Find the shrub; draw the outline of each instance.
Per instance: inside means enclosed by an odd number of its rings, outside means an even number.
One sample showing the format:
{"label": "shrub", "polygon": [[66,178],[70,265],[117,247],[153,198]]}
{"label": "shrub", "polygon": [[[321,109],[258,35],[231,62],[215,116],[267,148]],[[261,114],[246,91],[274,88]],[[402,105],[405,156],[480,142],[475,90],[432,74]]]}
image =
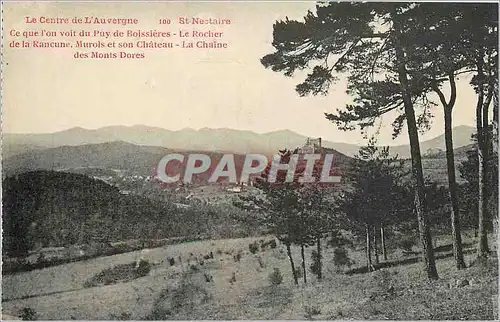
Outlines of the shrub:
{"label": "shrub", "polygon": [[269,241],[269,246],[273,249],[277,247],[277,244],[275,240],[273,239]]}
{"label": "shrub", "polygon": [[235,261],[235,262],[239,262],[241,260],[242,256],[242,252],[240,251],[235,255],[233,257]]}
{"label": "shrub", "polygon": [[148,275],[151,269],[151,265],[148,261],[141,259],[138,263],[136,269],[136,274],[140,277]]}
{"label": "shrub", "polygon": [[172,320],[172,316],[180,312],[187,312],[192,311],[211,300],[211,294],[203,287],[196,284],[185,274],[181,278],[179,286],[174,289],[165,289],[160,293],[153,306],[151,313],[146,316],[144,320]]}
{"label": "shrub", "polygon": [[123,312],[120,314],[110,314],[110,320],[131,320],[131,314],[127,312]]}
{"label": "shrub", "polygon": [[229,280],[229,281],[232,285],[235,281],[236,283],[236,275],[233,271],[232,276]]}
{"label": "shrub", "polygon": [[190,266],[190,270],[193,272],[198,272],[200,270],[198,266],[193,264],[191,265]]}
{"label": "shrub", "polygon": [[37,258],[36,262],[39,263],[43,263],[47,262],[47,261],[43,252],[40,252],[39,256]]}
{"label": "shrub", "polygon": [[224,252],[220,249],[217,249],[216,252],[217,255],[222,255],[223,253]]}
{"label": "shrub", "polygon": [[213,282],[213,276],[207,273],[204,273],[205,281],[208,282]]}
{"label": "shrub", "polygon": [[173,257],[168,259],[170,266],[174,266],[175,264],[175,260]]}
{"label": "shrub", "polygon": [[213,252],[210,252],[210,253],[203,256],[203,259],[207,260],[209,259],[213,259],[214,257]]}
{"label": "shrub", "polygon": [[345,236],[339,231],[334,231],[336,232],[331,232],[329,239],[327,241],[327,246],[332,247],[344,247],[348,246],[353,247],[354,243],[352,239]]}
{"label": "shrub", "polygon": [[414,245],[416,244],[414,239],[408,238],[404,238],[406,239],[402,239],[399,243],[400,248],[407,252],[411,252]]}
{"label": "shrub", "polygon": [[311,256],[312,262],[310,266],[310,269],[311,273],[317,276],[319,276],[320,271],[321,267],[321,261],[322,257],[317,251],[313,250]]}
{"label": "shrub", "polygon": [[255,254],[259,249],[259,244],[256,242],[252,243],[249,244],[249,249],[252,254]]}
{"label": "shrub", "polygon": [[333,261],[335,266],[340,267],[348,266],[350,267],[353,263],[350,258],[349,258],[347,249],[343,247],[337,247],[339,248],[335,248],[334,253]]}
{"label": "shrub", "polygon": [[144,276],[148,275],[151,269],[151,264],[147,261],[141,259],[138,263],[134,262],[126,264],[122,264],[109,268],[103,270],[89,279],[84,283],[84,287],[92,287],[104,285],[108,285],[120,282],[127,282],[138,278]]}
{"label": "shrub", "polygon": [[30,307],[26,307],[22,309],[21,312],[20,316],[22,320],[36,320],[38,319],[36,311],[32,308]]}
{"label": "shrub", "polygon": [[321,310],[317,307],[315,306],[311,306],[307,305],[306,307],[305,305],[305,316],[307,319],[311,319],[313,316],[321,314]]}
{"label": "shrub", "polygon": [[270,283],[274,286],[279,285],[283,282],[283,276],[279,269],[280,268],[274,268],[273,272],[270,274],[268,278]]}

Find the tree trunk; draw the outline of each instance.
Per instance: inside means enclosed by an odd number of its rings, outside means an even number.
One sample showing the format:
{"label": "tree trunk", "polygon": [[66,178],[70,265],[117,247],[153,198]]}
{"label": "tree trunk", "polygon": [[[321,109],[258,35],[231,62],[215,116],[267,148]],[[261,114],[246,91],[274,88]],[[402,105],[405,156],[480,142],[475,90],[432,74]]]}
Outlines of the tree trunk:
{"label": "tree trunk", "polygon": [[491,138],[493,149],[493,154],[496,155],[498,154],[499,134],[499,124],[498,117],[499,119],[498,100],[498,82],[496,82],[494,86],[493,101],[493,109],[492,130],[492,138]]}
{"label": "tree trunk", "polygon": [[[493,93],[493,88],[489,87],[486,99],[484,96],[484,82],[479,87],[478,98],[476,108],[477,146],[478,144],[478,228],[478,252],[477,256],[479,260],[486,258],[489,252],[486,227],[487,206],[488,186],[487,180],[488,152],[489,145],[488,138],[488,109]],[[482,63],[478,61],[478,75],[483,77]]]}
{"label": "tree trunk", "polygon": [[318,262],[318,275],[317,273],[318,280],[321,280],[322,278],[322,261],[321,244],[321,238],[319,237],[317,237],[317,244]]}
{"label": "tree trunk", "polygon": [[307,275],[306,271],[305,254],[304,249],[304,245],[301,245],[301,252],[302,262],[303,280],[305,285],[307,283],[307,279],[306,275]]}
{"label": "tree trunk", "polygon": [[387,253],[385,239],[385,235],[384,226],[382,225],[380,229],[381,240],[381,244],[383,256],[384,261],[387,261]]}
{"label": "tree trunk", "polygon": [[488,206],[489,184],[488,180],[489,172],[489,131],[488,108],[489,103],[487,98],[483,104],[482,119],[482,140],[481,157],[479,160],[481,172],[480,188],[482,191],[480,195],[481,203],[481,208],[479,220],[479,252],[478,256],[483,257],[487,257],[489,252],[486,224],[488,216]]}
{"label": "tree trunk", "polygon": [[466,267],[465,265],[462,248],[461,230],[460,221],[460,211],[458,197],[458,189],[456,181],[453,144],[452,131],[452,108],[445,106],[444,110],[445,128],[445,141],[447,165],[448,179],[450,199],[452,204],[451,215],[452,236],[453,242],[453,253],[457,269],[462,269]]}
{"label": "tree trunk", "polygon": [[365,223],[366,237],[366,250],[367,268],[367,272],[369,272],[373,271],[373,268],[371,254],[371,242],[369,226],[366,224]]}
{"label": "tree trunk", "polygon": [[378,265],[379,263],[378,245],[377,242],[377,230],[376,226],[373,226],[373,246],[375,258],[375,264]]}
{"label": "tree trunk", "polygon": [[290,263],[293,276],[294,282],[297,286],[298,284],[298,280],[294,263],[292,256],[290,244],[288,243],[286,243],[287,254],[289,258]]}
{"label": "tree trunk", "polygon": [[422,251],[426,272],[429,279],[438,279],[438,275],[435,264],[434,250],[432,245],[432,241],[426,212],[425,185],[423,174],[419,141],[418,132],[414,109],[410,91],[408,87],[408,78],[403,48],[399,42],[399,38],[401,37],[400,28],[396,17],[394,20],[394,29],[396,33],[396,41],[395,45],[396,57],[396,61],[398,69],[398,76],[402,94],[410,144],[410,148],[412,163],[412,180],[415,187],[415,194],[414,203],[419,229],[420,241],[422,245]]}

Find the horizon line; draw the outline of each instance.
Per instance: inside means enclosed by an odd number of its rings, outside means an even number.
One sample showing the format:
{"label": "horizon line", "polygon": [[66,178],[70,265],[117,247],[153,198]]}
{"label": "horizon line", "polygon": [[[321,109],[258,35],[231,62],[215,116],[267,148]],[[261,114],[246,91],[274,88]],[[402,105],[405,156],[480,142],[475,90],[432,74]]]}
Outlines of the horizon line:
{"label": "horizon line", "polygon": [[[272,131],[262,132],[257,132],[253,130],[243,129],[237,129],[225,127],[218,128],[204,127],[197,128],[185,127],[181,129],[175,130],[149,125],[142,124],[122,125],[114,124],[116,125],[108,125],[95,128],[87,128],[80,126],[76,126],[52,132],[6,132],[2,131],[2,135],[47,135],[60,133],[72,130],[79,129],[86,131],[96,131],[108,128],[118,127],[129,128],[141,128],[139,127],[174,132],[178,132],[190,130],[198,132],[202,130],[227,130],[241,132],[248,132],[259,135],[263,135],[281,132],[290,132],[308,138],[320,138],[324,141],[334,143],[353,145],[358,146],[362,146],[358,144],[333,141],[324,138],[320,136],[313,136],[305,135],[290,129],[280,129]],[[461,124],[453,127],[452,129],[463,127],[466,127],[475,129],[474,125]],[[393,145],[383,144],[379,146],[390,146],[394,147],[408,145],[409,143],[405,144],[401,144]],[[444,131],[438,135],[421,142],[423,142],[435,139],[444,134]],[[346,134],[354,131],[345,131]]]}

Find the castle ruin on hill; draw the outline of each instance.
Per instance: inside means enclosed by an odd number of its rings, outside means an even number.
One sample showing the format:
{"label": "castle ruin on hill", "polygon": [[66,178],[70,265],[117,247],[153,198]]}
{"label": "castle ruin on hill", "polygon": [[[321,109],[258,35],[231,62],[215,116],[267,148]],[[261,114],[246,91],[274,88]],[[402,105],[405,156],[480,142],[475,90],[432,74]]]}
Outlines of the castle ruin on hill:
{"label": "castle ruin on hill", "polygon": [[306,143],[300,148],[299,149],[299,153],[304,154],[309,154],[320,153],[322,150],[322,139],[320,138],[313,139],[311,138],[307,138]]}

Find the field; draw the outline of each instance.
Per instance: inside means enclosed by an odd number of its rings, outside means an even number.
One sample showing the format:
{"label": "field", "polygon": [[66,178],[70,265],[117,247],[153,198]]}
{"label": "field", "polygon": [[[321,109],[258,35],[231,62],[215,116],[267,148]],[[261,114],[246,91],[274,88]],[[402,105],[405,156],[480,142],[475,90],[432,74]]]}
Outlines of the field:
{"label": "field", "polygon": [[[475,266],[459,271],[455,269],[449,248],[449,238],[440,237],[437,244],[443,251],[437,252],[440,280],[429,282],[421,268],[422,264],[403,256],[398,249],[389,254],[389,261],[402,261],[399,265],[363,274],[346,274],[337,270],[332,263],[333,248],[324,248],[324,278],[320,281],[308,272],[306,285],[301,279],[298,286],[294,285],[288,259],[282,245],[272,248],[268,247],[253,254],[249,252],[249,244],[255,241],[273,239],[268,237],[193,242],[99,258],[4,277],[2,282],[3,292],[3,313],[18,316],[23,308],[32,308],[39,319],[79,320],[148,319],[206,319],[320,319],[494,319],[497,313],[498,276],[496,258],[491,260],[486,267]],[[152,268],[148,275],[127,282],[93,287],[84,287],[85,282],[105,269],[134,262],[141,258],[151,263]],[[353,269],[364,265],[363,247],[357,250],[350,249],[350,256],[355,262]],[[472,236],[465,236],[466,263],[470,263],[474,257]],[[271,285],[268,276],[277,267],[284,276],[281,285]],[[294,247],[293,254],[296,266],[300,266],[300,249]],[[306,249],[306,260],[309,268],[311,249]],[[213,258],[201,259],[212,251]],[[170,266],[169,258],[175,258],[175,265]],[[238,253],[242,256],[239,261],[235,258]]]}

